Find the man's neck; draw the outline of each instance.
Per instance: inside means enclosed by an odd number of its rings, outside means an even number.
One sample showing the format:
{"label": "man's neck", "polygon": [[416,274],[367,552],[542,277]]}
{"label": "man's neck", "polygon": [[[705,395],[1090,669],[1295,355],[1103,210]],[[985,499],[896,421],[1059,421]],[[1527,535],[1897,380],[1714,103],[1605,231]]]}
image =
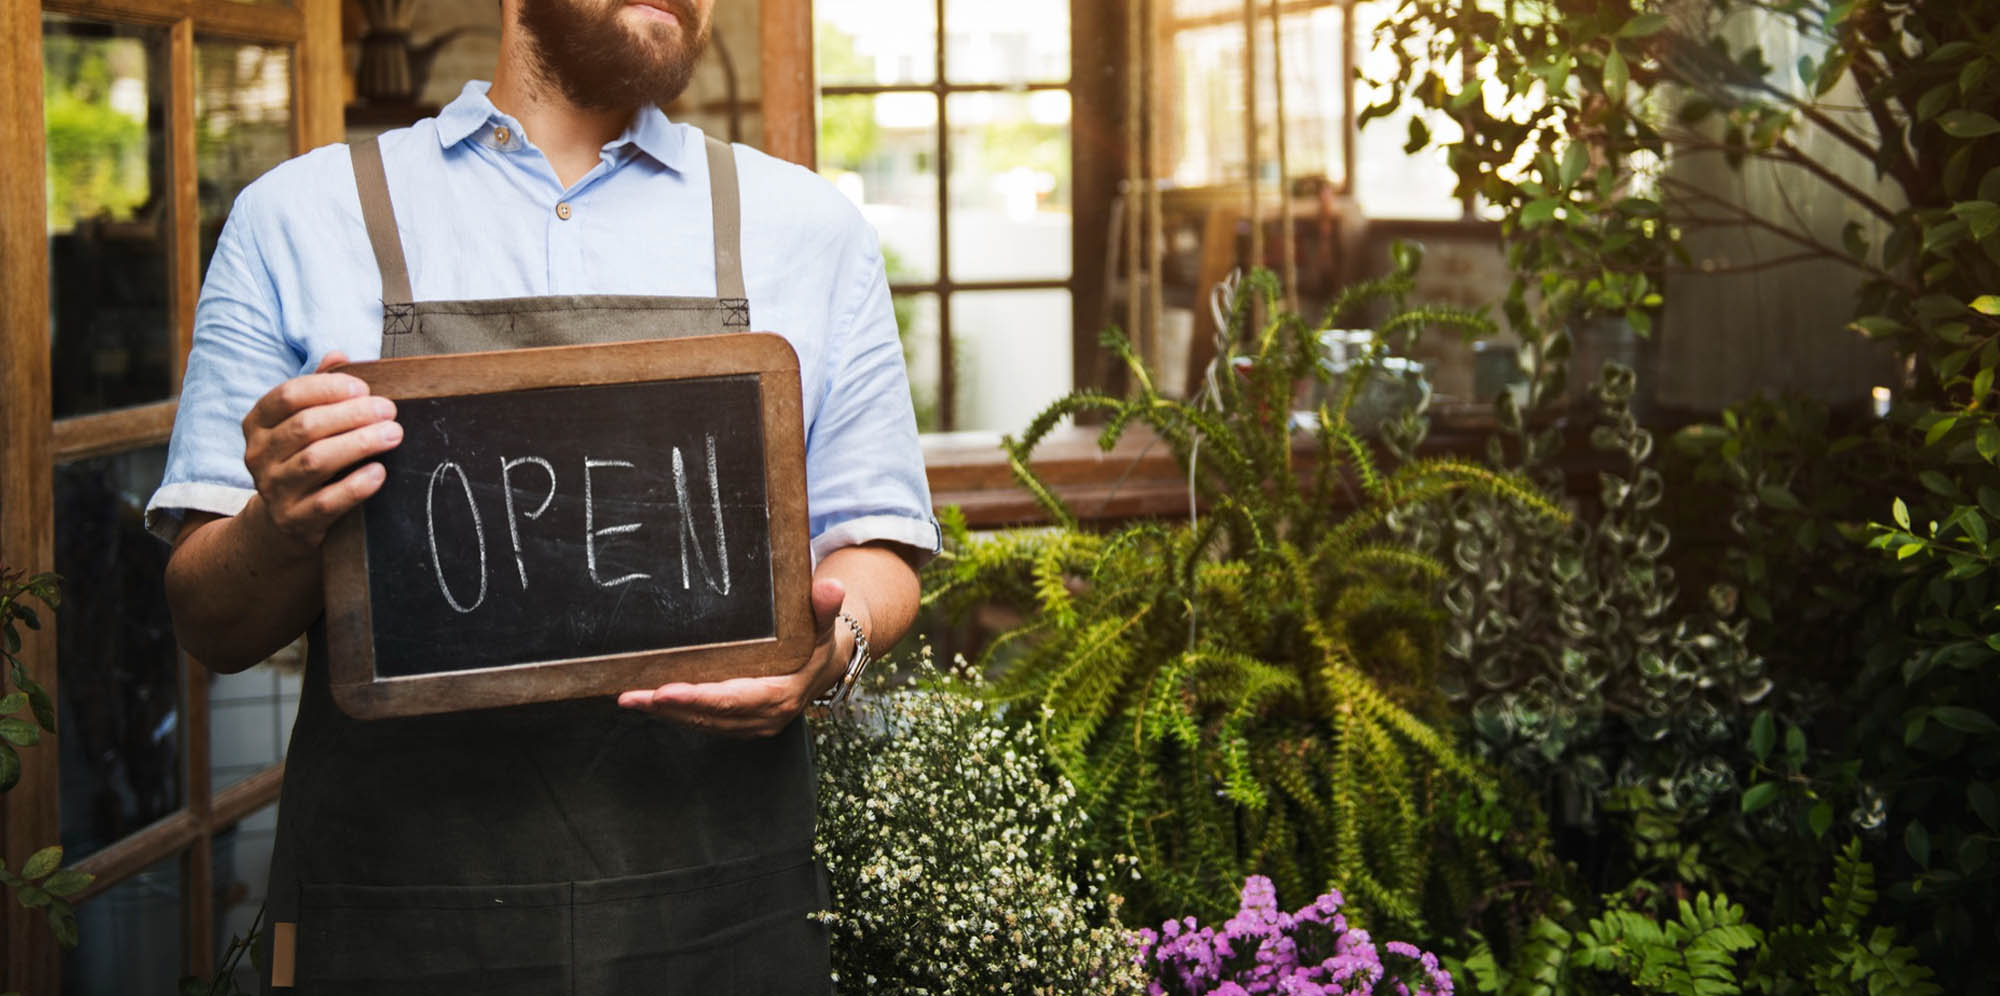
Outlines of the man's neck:
{"label": "man's neck", "polygon": [[504,24],[500,59],[488,97],[496,108],[518,120],[529,139],[546,155],[565,190],[577,182],[600,162],[602,147],[624,132],[637,108],[630,107],[605,109],[580,107],[567,99],[558,87],[538,77],[523,35],[510,17]]}

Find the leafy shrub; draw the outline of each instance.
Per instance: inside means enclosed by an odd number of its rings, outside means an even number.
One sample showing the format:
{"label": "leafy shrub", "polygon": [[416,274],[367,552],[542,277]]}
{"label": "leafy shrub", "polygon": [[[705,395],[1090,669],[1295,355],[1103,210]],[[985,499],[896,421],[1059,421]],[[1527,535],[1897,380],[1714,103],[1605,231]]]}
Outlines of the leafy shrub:
{"label": "leafy shrub", "polygon": [[1339,911],[1344,899],[1333,890],[1291,914],[1280,911],[1271,880],[1253,875],[1243,885],[1239,909],[1219,934],[1213,927],[1200,927],[1193,917],[1163,923],[1159,931],[1140,930],[1141,960],[1153,974],[1152,993],[1176,996],[1249,996],[1253,994],[1306,994],[1334,996],[1395,992],[1405,996],[1451,996],[1452,977],[1439,966],[1438,957],[1403,941],[1377,946],[1368,931],[1353,926]]}
{"label": "leafy shrub", "polygon": [[[1282,312],[1269,274],[1255,275],[1239,294],[1206,400],[1190,404],[1162,397],[1122,340],[1109,341],[1128,362],[1137,390],[1124,400],[1082,390],[1056,402],[1006,448],[1015,473],[1059,526],[974,540],[958,521],[948,522],[951,552],[934,568],[927,600],[961,607],[995,599],[1029,608],[1026,623],[998,639],[987,660],[1007,662],[997,690],[1038,724],[1059,769],[1077,784],[1103,851],[1135,854],[1142,876],[1133,900],[1140,916],[1225,915],[1248,874],[1268,874],[1286,892],[1313,895],[1337,881],[1363,909],[1402,922],[1415,922],[1433,878],[1469,903],[1467,862],[1432,863],[1451,827],[1439,819],[1439,800],[1489,780],[1420,714],[1431,711],[1441,627],[1432,588],[1443,567],[1397,543],[1384,525],[1390,517],[1462,490],[1499,495],[1554,519],[1561,514],[1518,480],[1458,460],[1411,460],[1388,472],[1345,419],[1363,377],[1351,376],[1339,402],[1321,407],[1309,439],[1294,439],[1291,408],[1295,383],[1324,377],[1315,333],[1372,300],[1392,304],[1382,335],[1432,326],[1483,328],[1476,315],[1403,306],[1416,260],[1401,254],[1396,274],[1341,294],[1321,326]],[[1176,454],[1205,510],[1194,522],[1141,522],[1106,533],[1087,532],[1027,467],[1034,446],[1062,419],[1089,412],[1106,418],[1100,442],[1109,449],[1135,421],[1150,425]],[[1253,328],[1253,304],[1272,316]]]}
{"label": "leafy shrub", "polygon": [[[60,578],[50,573],[31,574],[0,564],[0,654],[15,689],[0,695],[0,794],[10,790],[19,782],[23,766],[16,748],[37,745],[43,733],[55,733],[56,716],[53,698],[30,675],[18,655],[24,645],[20,629],[40,630],[40,616],[29,603],[30,598],[53,611],[60,603]],[[74,949],[78,942],[77,922],[69,899],[92,883],[94,875],[62,867],[63,847],[53,845],[36,850],[18,870],[0,865],[0,880],[24,909],[40,910],[61,946]],[[32,722],[17,715],[25,710],[32,715]]]}
{"label": "leafy shrub", "polygon": [[1050,775],[1033,727],[1004,724],[998,708],[969,688],[944,683],[931,667],[926,649],[914,687],[860,699],[852,712],[818,717],[812,726],[820,775],[818,850],[830,873],[832,910],[823,915],[831,930],[835,973],[844,990],[892,996],[980,994],[1135,994],[1143,990],[1125,932],[1113,923],[1116,905],[1106,867],[1085,858],[1085,820],[1068,781]]}
{"label": "leafy shrub", "polygon": [[[1448,699],[1467,708],[1478,752],[1546,792],[1552,823],[1595,831],[1603,806],[1617,794],[1641,789],[1678,811],[1698,813],[1720,800],[1732,803],[1740,787],[1734,771],[1750,706],[1773,688],[1759,657],[1745,646],[1745,623],[1725,619],[1734,592],[1715,592],[1716,610],[1687,610],[1679,604],[1674,571],[1665,561],[1671,534],[1655,512],[1665,495],[1663,479],[1652,465],[1653,436],[1639,427],[1630,410],[1635,378],[1631,369],[1609,366],[1595,388],[1599,409],[1588,426],[1599,482],[1597,506],[1566,524],[1525,513],[1514,503],[1468,492],[1396,520],[1414,547],[1450,565],[1442,599],[1450,618],[1439,679]],[[1499,416],[1508,445],[1491,447],[1493,458],[1514,452],[1551,495],[1562,496],[1561,472],[1527,430],[1518,411],[1503,397]]]}
{"label": "leafy shrub", "polygon": [[1851,839],[1836,862],[1835,876],[1822,900],[1824,914],[1809,923],[1789,924],[1765,931],[1747,922],[1742,907],[1709,892],[1679,899],[1643,883],[1610,898],[1601,914],[1579,925],[1577,913],[1539,919],[1525,944],[1503,965],[1483,941],[1466,961],[1463,976],[1473,981],[1475,992],[1516,996],[1560,996],[1616,992],[1675,994],[1679,996],[1729,996],[1749,990],[1786,996],[1811,993],[1821,996],[1930,996],[1941,991],[1911,948],[1897,945],[1893,928],[1867,926],[1874,899],[1872,867],[1862,859],[1859,843]]}

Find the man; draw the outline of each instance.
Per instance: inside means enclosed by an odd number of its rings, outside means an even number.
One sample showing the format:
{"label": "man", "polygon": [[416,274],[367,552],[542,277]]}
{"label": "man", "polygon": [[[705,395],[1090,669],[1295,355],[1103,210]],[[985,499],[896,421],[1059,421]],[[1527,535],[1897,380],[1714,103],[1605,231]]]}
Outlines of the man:
{"label": "man", "polygon": [[183,646],[216,671],[246,668],[318,624],[320,546],[330,525],[382,486],[381,456],[401,440],[392,405],[337,368],[348,359],[761,329],[784,334],[801,359],[819,643],[796,675],[630,690],[617,698],[363,723],[330,704],[322,640],[312,642],[306,690],[290,748],[267,917],[266,987],[317,993],[797,993],[829,990],[825,934],[806,916],[825,902],[811,850],[813,779],[800,712],[841,678],[862,640],[885,647],[910,626],[918,591],[912,565],[937,547],[883,264],[873,235],[850,205],[806,170],[710,141],[658,112],[684,89],[706,36],[713,0],[503,0],[501,56],[491,88],[474,82],[437,117],[362,144],[322,148],[283,165],[244,191],[228,221],[207,275],[165,481],[147,511],[153,528],[174,540],[167,587]]}

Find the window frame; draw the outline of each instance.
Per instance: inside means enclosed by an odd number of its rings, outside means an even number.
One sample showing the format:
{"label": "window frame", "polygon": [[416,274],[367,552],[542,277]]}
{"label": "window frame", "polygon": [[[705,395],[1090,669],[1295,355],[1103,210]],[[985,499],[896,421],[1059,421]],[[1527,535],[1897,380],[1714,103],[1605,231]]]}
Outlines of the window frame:
{"label": "window frame", "polygon": [[[33,571],[53,568],[53,475],[57,465],[161,445],[171,430],[201,287],[195,101],[197,44],[214,40],[286,48],[291,61],[292,154],[341,139],[344,84],[339,0],[298,0],[265,6],[218,0],[44,0],[0,5],[0,83],[12,97],[0,117],[0,326],[0,559]],[[43,17],[50,14],[163,31],[167,86],[168,316],[173,345],[169,400],[57,419],[51,417],[50,272],[47,252],[42,57]],[[178,810],[76,863],[97,878],[72,901],[81,907],[161,860],[180,859],[184,971],[207,979],[216,969],[212,840],[278,798],[283,762],[215,792],[209,778],[211,738],[205,669],[182,652],[179,660],[182,801]],[[30,752],[20,783],[0,801],[6,860],[18,867],[35,848],[60,839],[60,753],[52,736]],[[6,988],[26,992],[59,992],[62,952],[38,912],[0,903],[6,949]],[[59,696],[55,631],[64,620],[45,617],[43,629],[24,647],[24,663],[34,679]]]}
{"label": "window frame", "polygon": [[933,81],[926,83],[820,85],[815,72],[812,82],[817,97],[859,97],[911,93],[932,95],[937,104],[934,140],[938,205],[938,263],[936,277],[927,281],[904,281],[890,284],[891,297],[933,296],[937,302],[938,324],[938,432],[957,430],[957,386],[951,298],[958,293],[1006,291],[1060,290],[1070,293],[1074,316],[1082,313],[1074,306],[1079,295],[1077,233],[1081,225],[1079,185],[1072,183],[1072,256],[1069,277],[1007,280],[954,280],[951,272],[951,96],[977,93],[1024,94],[1062,92],[1069,95],[1072,111],[1069,127],[1073,178],[1077,175],[1077,80],[1076,7],[1091,0],[1072,0],[1071,41],[1071,71],[1067,80],[1043,79],[1002,83],[952,83],[947,73],[949,26],[947,22],[948,0],[934,0],[936,50],[932,62]]}

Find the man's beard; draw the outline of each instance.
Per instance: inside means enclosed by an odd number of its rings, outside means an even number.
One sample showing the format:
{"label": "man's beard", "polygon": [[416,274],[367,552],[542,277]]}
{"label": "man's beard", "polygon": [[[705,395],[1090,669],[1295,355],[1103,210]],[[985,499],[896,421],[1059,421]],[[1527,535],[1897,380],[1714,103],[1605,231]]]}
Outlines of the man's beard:
{"label": "man's beard", "polygon": [[632,107],[648,102],[664,108],[685,91],[708,39],[709,24],[699,22],[691,0],[661,0],[679,19],[678,34],[661,25],[644,28],[650,38],[642,38],[617,20],[624,0],[522,0],[518,20],[527,35],[537,75],[576,106],[593,109]]}

